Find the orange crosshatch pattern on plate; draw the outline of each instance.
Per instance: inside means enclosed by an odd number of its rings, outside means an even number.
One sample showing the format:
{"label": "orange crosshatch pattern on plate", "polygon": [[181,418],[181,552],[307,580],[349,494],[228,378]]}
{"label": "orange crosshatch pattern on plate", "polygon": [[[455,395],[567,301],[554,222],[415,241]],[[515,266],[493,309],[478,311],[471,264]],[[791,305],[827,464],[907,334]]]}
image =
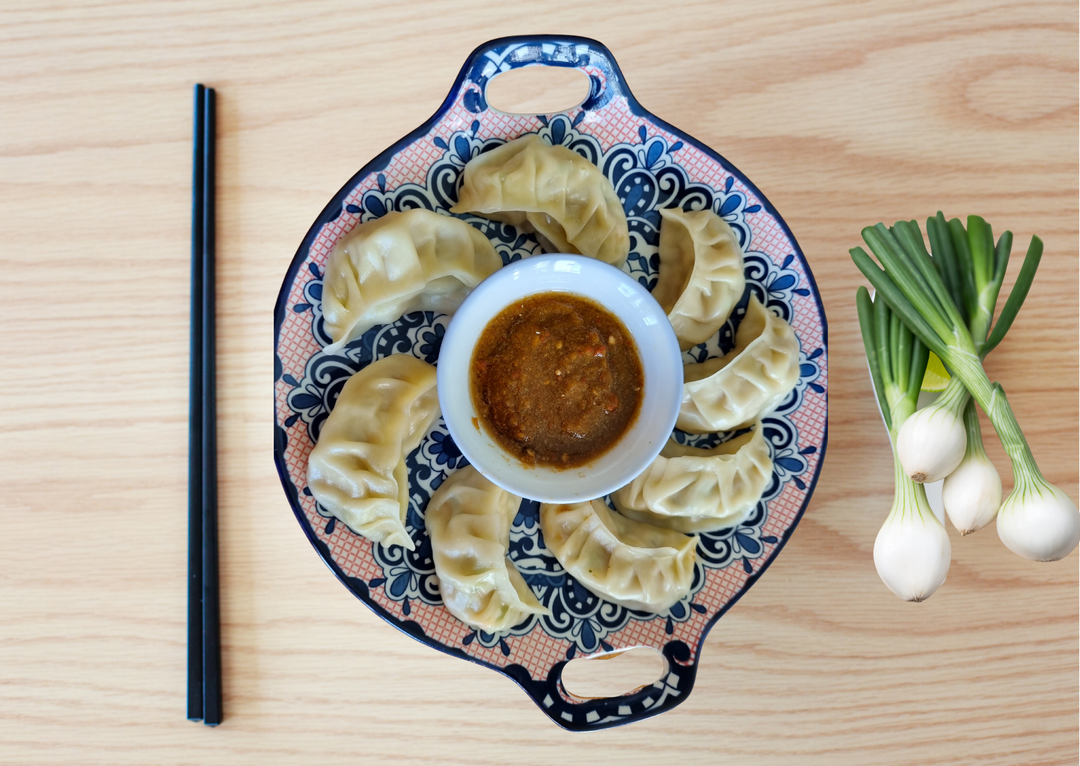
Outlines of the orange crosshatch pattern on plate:
{"label": "orange crosshatch pattern on plate", "polygon": [[[688,663],[696,662],[702,632],[713,618],[742,592],[748,581],[765,567],[797,518],[810,488],[800,489],[790,480],[771,502],[760,535],[773,539],[756,558],[736,559],[724,569],[707,569],[707,583],[692,599],[705,610],[672,625],[661,616],[648,620],[633,619],[604,640],[616,650],[638,646],[661,647],[673,640],[683,641],[692,651]],[[568,640],[550,635],[538,625],[527,635],[505,635],[509,654],[498,645],[485,646],[478,641],[463,643],[473,631],[440,606],[410,599],[407,616],[403,602],[390,597],[382,587],[371,587],[369,597],[395,619],[416,621],[429,638],[497,667],[515,664],[524,666],[533,678],[545,678],[552,667],[567,658]],[[308,455],[313,447],[304,422],[296,418],[288,427],[290,386],[281,378],[274,384],[278,424],[287,434],[284,462],[308,524],[344,574],[367,582],[387,575],[372,554],[372,543],[338,523],[332,535],[325,532],[329,519],[319,514],[312,496],[305,494]],[[309,266],[324,274],[328,255],[336,243],[360,223],[360,217],[343,214],[323,225],[311,244],[306,259],[289,290],[285,315],[278,338],[277,351],[284,374],[303,381],[307,363],[321,349],[312,333],[311,315],[291,308],[305,303],[305,284],[313,278]],[[446,153],[433,142],[436,137],[447,143],[455,132],[468,131],[477,117],[462,101],[471,84],[467,82],[458,91],[454,105],[428,133],[397,153],[383,170],[362,177],[340,205],[359,205],[365,193],[376,189],[392,190],[404,184],[427,184],[427,170]],[[733,188],[746,198],[746,207],[761,206],[759,211],[744,214],[752,233],[749,250],[762,253],[777,266],[798,251],[780,224],[750,187],[692,144],[687,142],[672,155],[691,180],[719,190],[731,178]],[[789,416],[801,437],[794,446],[823,444],[826,425],[827,358],[819,309],[813,290],[806,295],[791,295],[792,324],[800,340],[804,357],[819,349],[817,382],[823,392],[805,389],[801,406]],[[626,98],[618,95],[600,109],[589,113],[576,129],[595,138],[605,151],[617,144],[638,143],[639,129],[644,127],[650,138],[661,137],[670,146],[684,139],[633,113]],[[537,117],[517,116],[487,111],[475,135],[477,139],[500,138],[509,139],[545,128]],[[802,476],[816,477],[822,456],[820,450],[804,456],[807,466]],[[812,285],[800,258],[794,258],[785,268],[798,274],[800,286]],[[603,70],[588,69],[603,80]],[[581,111],[576,108],[567,115],[572,119]]]}

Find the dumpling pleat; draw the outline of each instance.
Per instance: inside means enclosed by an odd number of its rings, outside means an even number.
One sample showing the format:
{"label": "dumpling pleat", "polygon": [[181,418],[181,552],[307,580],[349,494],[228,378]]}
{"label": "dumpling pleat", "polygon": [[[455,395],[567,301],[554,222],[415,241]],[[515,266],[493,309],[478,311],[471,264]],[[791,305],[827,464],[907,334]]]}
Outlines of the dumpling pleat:
{"label": "dumpling pleat", "polygon": [[739,524],[751,514],[771,480],[773,467],[769,446],[759,420],[751,433],[740,436],[709,450],[687,447],[670,441],[650,466],[630,483],[613,493],[612,500],[619,512],[630,518],[687,533],[713,531]]}
{"label": "dumpling pleat", "polygon": [[457,204],[450,209],[454,213],[473,213],[513,224],[527,231],[535,231],[542,246],[562,252],[581,253],[621,268],[629,252],[629,230],[622,204],[608,180],[598,168],[582,156],[565,147],[548,145],[535,133],[519,138],[474,158],[466,165]]}
{"label": "dumpling pleat", "polygon": [[761,304],[756,296],[752,296],[743,319],[736,332],[736,347],[724,357],[684,366],[684,394],[676,427],[691,434],[731,430],[747,424],[779,406],[799,380],[799,341],[790,325]]}
{"label": "dumpling pleat", "polygon": [[325,327],[333,342],[327,349],[334,352],[376,325],[393,322],[409,311],[428,310],[452,313],[476,285],[503,265],[491,242],[481,233],[463,221],[419,208],[405,212],[392,212],[381,218],[363,223],[338,242],[329,257],[324,278],[323,309]]}
{"label": "dumpling pleat", "polygon": [[509,630],[531,614],[545,614],[549,611],[540,604],[508,557],[510,528],[522,499],[494,485],[470,465],[449,476],[432,496],[425,513],[425,522],[431,542],[434,566],[445,605],[450,612],[471,627],[493,633]]}
{"label": "dumpling pleat", "polygon": [[689,593],[695,569],[697,538],[621,517],[609,510],[601,499],[571,504],[541,504],[540,524],[545,544],[566,571],[587,589],[604,599],[634,609],[661,614]]}
{"label": "dumpling pleat", "polygon": [[712,337],[726,321],[745,291],[744,259],[742,249],[734,232],[724,220],[710,210],[688,212],[676,208],[659,210],[662,217],[659,248],[659,275],[653,294],[666,312],[682,348],[686,350]]}
{"label": "dumpling pleat", "polygon": [[404,525],[409,502],[408,475],[405,458],[416,446],[439,414],[435,367],[408,355],[394,355],[372,363],[352,376],[345,384],[332,411],[323,424],[318,440],[308,459],[308,485],[314,498],[327,511],[355,532],[384,545],[399,545],[411,550],[415,547]]}

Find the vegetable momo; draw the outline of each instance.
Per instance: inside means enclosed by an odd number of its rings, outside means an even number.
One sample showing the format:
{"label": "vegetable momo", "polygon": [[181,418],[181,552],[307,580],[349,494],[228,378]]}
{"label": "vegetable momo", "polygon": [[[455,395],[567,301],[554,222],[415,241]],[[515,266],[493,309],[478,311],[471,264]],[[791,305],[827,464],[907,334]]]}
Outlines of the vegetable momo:
{"label": "vegetable momo", "polygon": [[399,545],[411,550],[415,547],[404,525],[409,501],[408,476],[405,459],[418,445],[440,412],[436,388],[436,367],[407,355],[393,355],[375,362],[356,373],[347,381],[323,427],[308,462],[308,485],[314,498],[328,511],[354,531],[384,546]]}
{"label": "vegetable momo", "polygon": [[769,446],[764,437],[761,421],[757,421],[752,431],[725,442],[712,449],[699,449],[681,445],[671,439],[651,465],[629,484],[613,493],[612,499],[617,509],[629,518],[687,533],[712,531],[741,523],[750,515],[767,487],[772,475],[773,467]]}
{"label": "vegetable momo", "polygon": [[664,310],[684,351],[707,340],[718,331],[742,296],[745,288],[743,253],[735,234],[728,224],[711,210],[689,212],[676,208],[659,210],[663,220],[660,231],[659,254],[659,276],[652,294]]}
{"label": "vegetable momo", "polygon": [[470,465],[449,476],[433,495],[425,514],[426,525],[431,541],[435,569],[444,603],[451,613],[470,626],[492,634],[514,627],[530,614],[545,614],[549,611],[539,603],[507,555],[511,525],[522,499],[494,485]]}
{"label": "vegetable momo", "polygon": [[474,213],[537,233],[546,251],[586,254],[617,267],[623,266],[629,252],[629,230],[622,204],[610,183],[598,168],[576,152],[561,146],[551,146],[534,133],[516,139],[472,159],[466,165],[457,205],[451,208],[452,213]]}
{"label": "vegetable momo", "polygon": [[323,310],[325,327],[333,342],[326,350],[336,351],[374,326],[391,322],[412,311],[431,311],[452,314],[472,289],[503,265],[491,242],[475,228],[460,220],[421,209],[404,212],[392,212],[381,218],[361,224],[335,246],[328,259],[323,290]]}
{"label": "vegetable momo", "polygon": [[697,537],[689,537],[678,532],[628,519],[613,513],[601,499],[565,505],[542,504],[540,508],[540,524],[546,546],[569,574],[590,591],[605,599],[632,609],[656,613],[665,611],[688,594],[693,582],[696,559]]}
{"label": "vegetable momo", "polygon": [[745,314],[736,332],[736,347],[723,357],[684,366],[684,394],[676,424],[676,428],[693,433],[702,433],[734,429],[776,409],[792,389],[799,379],[799,341],[790,325],[767,308],[752,294]]}

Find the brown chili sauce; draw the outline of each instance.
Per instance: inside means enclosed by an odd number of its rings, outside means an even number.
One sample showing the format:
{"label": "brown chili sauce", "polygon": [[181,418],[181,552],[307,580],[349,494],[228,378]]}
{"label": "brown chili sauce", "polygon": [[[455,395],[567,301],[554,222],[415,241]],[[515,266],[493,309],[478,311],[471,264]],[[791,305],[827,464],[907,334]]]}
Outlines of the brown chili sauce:
{"label": "brown chili sauce", "polygon": [[636,345],[623,324],[598,304],[570,293],[547,292],[525,298],[507,307],[489,322],[476,345],[471,362],[470,385],[473,404],[485,429],[505,450],[525,464],[561,468],[576,468],[604,454],[621,438],[637,418],[643,397],[644,375]]}

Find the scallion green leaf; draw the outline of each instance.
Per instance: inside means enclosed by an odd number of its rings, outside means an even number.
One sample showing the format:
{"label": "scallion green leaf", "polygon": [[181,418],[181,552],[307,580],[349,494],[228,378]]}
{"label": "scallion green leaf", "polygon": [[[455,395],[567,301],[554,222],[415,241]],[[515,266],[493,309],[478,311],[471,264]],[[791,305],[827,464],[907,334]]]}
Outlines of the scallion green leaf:
{"label": "scallion green leaf", "polygon": [[[909,377],[911,362],[911,353],[913,336],[909,328],[895,315],[898,326],[898,337],[897,350],[894,359],[894,373],[897,384],[903,395],[909,391]],[[918,384],[921,388],[921,378]]]}
{"label": "scallion green leaf", "polygon": [[928,217],[927,222],[927,231],[935,262],[940,263],[944,282],[954,303],[962,312],[966,322],[972,311],[965,299],[957,261],[952,246],[948,227],[940,210],[936,217]]}
{"label": "scallion green leaf", "polygon": [[897,312],[916,336],[946,363],[949,352],[943,340],[915,308],[889,277],[862,248],[856,247],[849,251],[854,263],[884,299],[892,310]]}
{"label": "scallion green leaf", "polygon": [[[952,327],[918,273],[908,264],[901,247],[894,249],[885,236],[889,231],[879,223],[877,227],[868,227],[863,230],[863,238],[878,258],[891,282],[906,298],[905,302],[912,306],[913,310],[912,314],[920,317],[925,324],[929,325],[942,343],[949,343],[955,338]],[[899,311],[907,322],[911,318],[906,311],[894,301],[892,296],[886,293],[885,298],[895,310]]]}
{"label": "scallion green leaf", "polygon": [[918,399],[928,362],[930,350],[917,337],[912,336],[912,349],[910,355],[910,364],[907,394],[913,408],[917,407]]}
{"label": "scallion green leaf", "polygon": [[993,267],[992,259],[993,255],[993,243],[992,236],[984,219],[978,216],[968,216],[967,231],[967,240],[974,271],[976,293],[981,292],[990,281],[992,277]]}
{"label": "scallion green leaf", "polygon": [[998,284],[999,288],[1003,281],[1009,263],[1013,239],[1012,231],[1006,230],[999,239],[995,248],[995,268],[993,280]]}
{"label": "scallion green leaf", "polygon": [[[891,412],[885,394],[885,383],[881,369],[881,358],[878,352],[875,328],[875,308],[868,291],[861,285],[857,290],[856,301],[859,323],[868,364],[879,406],[887,426],[891,431]],[[883,300],[880,305],[884,308],[885,304]]]}
{"label": "scallion green leaf", "polygon": [[1017,279],[1010,294],[992,331],[980,350],[983,355],[987,354],[997,346],[1009,330],[1029,291],[1043,254],[1043,242],[1039,237],[1033,236]]}
{"label": "scallion green leaf", "polygon": [[946,317],[954,327],[963,327],[966,331],[966,322],[955,304],[938,271],[933,264],[917,226],[914,222],[900,221],[895,224],[899,242],[904,249],[910,261],[922,274],[929,288],[943,310]]}
{"label": "scallion green leaf", "polygon": [[974,316],[978,309],[978,291],[976,287],[973,262],[969,247],[967,233],[959,219],[950,219],[947,225],[953,250],[958,264],[964,300],[968,307],[969,316]]}
{"label": "scallion green leaf", "polygon": [[881,374],[887,386],[892,386],[894,382],[891,353],[889,345],[889,310],[885,299],[874,303],[876,343],[878,348]]}

